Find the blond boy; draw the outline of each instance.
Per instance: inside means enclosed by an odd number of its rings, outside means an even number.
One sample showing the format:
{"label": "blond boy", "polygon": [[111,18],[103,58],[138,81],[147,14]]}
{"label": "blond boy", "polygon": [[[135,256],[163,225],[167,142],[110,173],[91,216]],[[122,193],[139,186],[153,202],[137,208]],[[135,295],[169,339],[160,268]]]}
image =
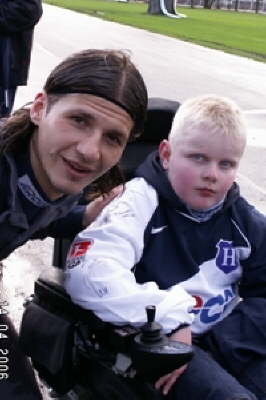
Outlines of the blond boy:
{"label": "blond boy", "polygon": [[[266,218],[260,214],[240,196],[238,186],[235,182],[237,170],[246,145],[246,127],[242,112],[236,104],[228,99],[212,95],[206,95],[187,100],[180,108],[175,116],[169,138],[161,142],[158,152],[150,156],[137,170],[136,178],[127,183],[124,193],[105,208],[95,223],[78,235],[73,244],[73,250],[85,243],[89,244],[81,256],[75,258],[75,251],[71,252],[67,262],[66,287],[74,302],[94,311],[104,320],[117,324],[131,324],[137,326],[145,322],[145,306],[153,303],[157,308],[157,319],[174,339],[194,344],[195,356],[190,363],[159,379],[154,385],[171,399],[186,400],[237,400],[266,399],[264,381],[266,368],[265,339],[261,339],[259,331],[247,318],[251,311],[265,308],[266,280]],[[235,325],[230,324],[230,338],[224,341],[224,348],[220,348],[222,339],[227,337],[227,320],[238,318]],[[266,324],[262,317],[255,320],[263,329]]]}

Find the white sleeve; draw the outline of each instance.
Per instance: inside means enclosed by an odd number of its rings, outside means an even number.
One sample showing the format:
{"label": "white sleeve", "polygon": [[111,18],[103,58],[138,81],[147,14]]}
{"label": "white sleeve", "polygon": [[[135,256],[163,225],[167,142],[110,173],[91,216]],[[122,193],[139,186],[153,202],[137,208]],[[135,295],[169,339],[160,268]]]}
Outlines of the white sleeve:
{"label": "white sleeve", "polygon": [[157,192],[142,178],[136,178],[127,183],[124,193],[107,206],[95,221],[75,238],[67,257],[65,276],[65,287],[73,302],[86,309],[90,309],[103,320],[116,324],[129,324],[139,326],[146,322],[145,306],[150,305],[156,305],[156,321],[160,323],[166,332],[176,329],[181,323],[192,324],[194,314],[188,313],[196,301],[179,285],[175,285],[167,290],[160,290],[155,282],[150,282],[138,284],[135,279],[132,269],[142,256],[144,244],[144,231],[158,204]]}

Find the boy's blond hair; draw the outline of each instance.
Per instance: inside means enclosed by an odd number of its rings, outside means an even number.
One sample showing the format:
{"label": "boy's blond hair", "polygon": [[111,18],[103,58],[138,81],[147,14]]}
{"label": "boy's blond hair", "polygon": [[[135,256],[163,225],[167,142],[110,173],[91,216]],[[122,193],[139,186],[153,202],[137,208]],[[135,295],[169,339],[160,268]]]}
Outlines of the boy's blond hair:
{"label": "boy's blond hair", "polygon": [[222,135],[242,140],[244,146],[246,142],[246,123],[243,113],[236,103],[230,99],[214,95],[204,95],[188,99],[180,106],[174,118],[169,136],[169,141],[172,148],[183,137],[187,136],[190,132],[201,128],[209,135]]}

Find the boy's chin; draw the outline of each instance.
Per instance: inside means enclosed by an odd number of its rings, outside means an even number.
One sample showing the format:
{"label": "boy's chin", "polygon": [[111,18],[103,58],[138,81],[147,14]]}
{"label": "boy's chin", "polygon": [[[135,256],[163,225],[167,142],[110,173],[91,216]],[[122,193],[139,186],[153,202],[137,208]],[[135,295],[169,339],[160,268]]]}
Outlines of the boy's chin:
{"label": "boy's chin", "polygon": [[191,205],[187,204],[188,207],[195,211],[199,212],[203,212],[207,211],[213,207],[217,204],[219,204],[216,202],[209,202],[211,203],[206,204],[208,203],[203,204],[195,203]]}

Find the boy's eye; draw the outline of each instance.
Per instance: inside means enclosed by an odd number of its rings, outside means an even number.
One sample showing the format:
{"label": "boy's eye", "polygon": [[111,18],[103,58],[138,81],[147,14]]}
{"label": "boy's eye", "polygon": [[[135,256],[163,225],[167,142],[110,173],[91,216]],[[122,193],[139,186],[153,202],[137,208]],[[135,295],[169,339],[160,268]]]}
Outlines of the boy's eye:
{"label": "boy's eye", "polygon": [[203,154],[199,154],[195,153],[196,154],[190,154],[189,157],[191,159],[198,162],[202,162],[206,160],[206,158]]}
{"label": "boy's eye", "polygon": [[220,166],[225,169],[233,168],[235,165],[236,164],[232,161],[228,160],[223,160],[221,161],[220,162]]}

